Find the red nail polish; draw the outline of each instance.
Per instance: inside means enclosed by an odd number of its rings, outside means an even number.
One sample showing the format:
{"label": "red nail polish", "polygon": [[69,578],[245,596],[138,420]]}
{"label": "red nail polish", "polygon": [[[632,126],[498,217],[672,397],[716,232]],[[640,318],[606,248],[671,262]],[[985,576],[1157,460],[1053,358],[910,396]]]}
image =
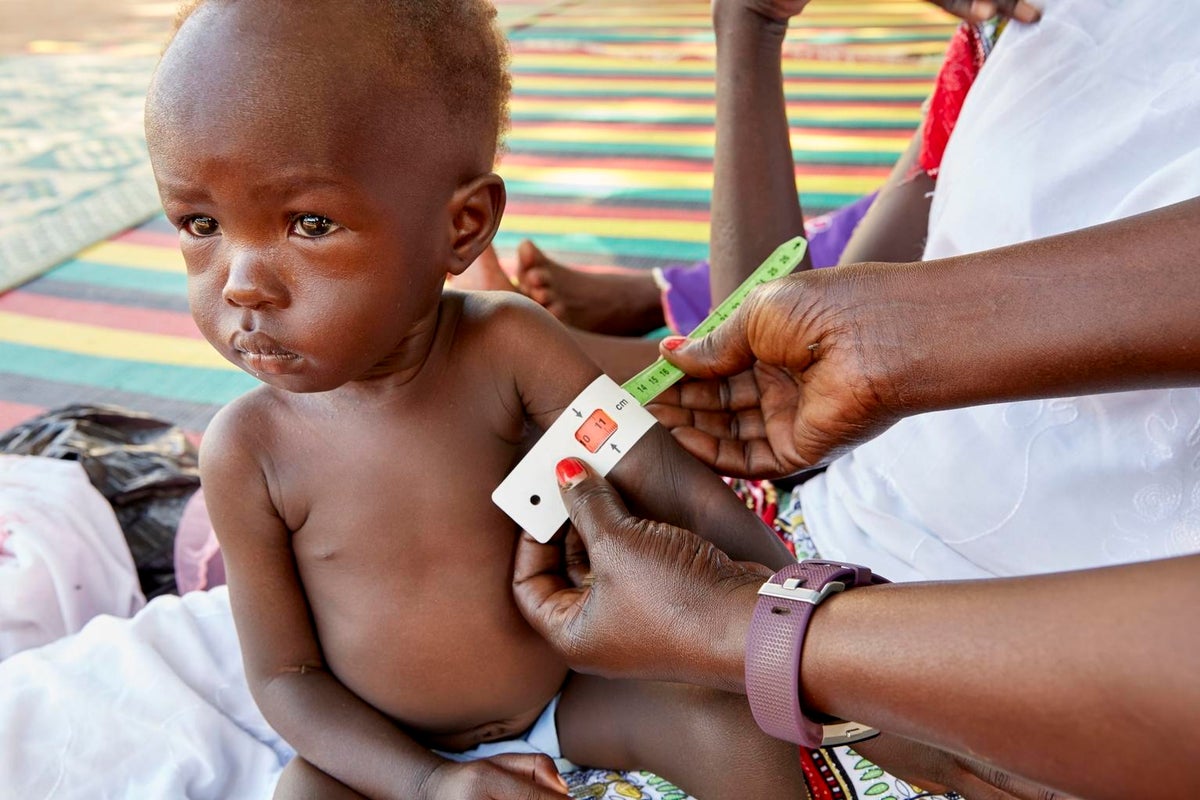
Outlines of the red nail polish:
{"label": "red nail polish", "polygon": [[669,351],[673,351],[677,349],[686,342],[686,338],[681,336],[666,337],[662,342],[664,348]]}
{"label": "red nail polish", "polygon": [[582,462],[574,458],[566,458],[559,461],[556,467],[556,477],[560,486],[564,487],[568,487],[574,484],[578,478],[584,475],[585,468]]}

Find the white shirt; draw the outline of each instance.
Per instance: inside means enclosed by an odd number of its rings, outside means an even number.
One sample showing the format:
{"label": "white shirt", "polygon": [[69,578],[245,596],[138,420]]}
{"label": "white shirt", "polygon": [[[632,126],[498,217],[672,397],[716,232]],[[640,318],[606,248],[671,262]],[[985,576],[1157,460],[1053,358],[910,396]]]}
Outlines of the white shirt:
{"label": "white shirt", "polygon": [[[909,417],[802,486],[802,505],[810,533],[824,557],[864,563],[893,580],[963,578],[1033,573],[1134,561],[1200,551],[1200,389],[1176,389],[1000,404]],[[972,88],[943,159],[932,209],[925,258],[932,259],[974,252],[1087,227],[1200,196],[1200,2],[1160,4],[1134,0],[1045,0],[1043,20],[1036,26],[1010,25]]]}

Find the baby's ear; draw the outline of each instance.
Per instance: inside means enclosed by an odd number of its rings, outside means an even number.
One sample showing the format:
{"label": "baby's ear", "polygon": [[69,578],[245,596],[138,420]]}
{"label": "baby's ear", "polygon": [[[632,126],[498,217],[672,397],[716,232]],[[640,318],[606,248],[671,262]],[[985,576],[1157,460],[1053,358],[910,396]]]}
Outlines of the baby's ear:
{"label": "baby's ear", "polygon": [[503,180],[495,173],[486,173],[460,186],[453,195],[449,206],[451,229],[451,253],[447,271],[454,275],[460,274],[475,261],[491,242],[498,229],[506,201],[506,193]]}

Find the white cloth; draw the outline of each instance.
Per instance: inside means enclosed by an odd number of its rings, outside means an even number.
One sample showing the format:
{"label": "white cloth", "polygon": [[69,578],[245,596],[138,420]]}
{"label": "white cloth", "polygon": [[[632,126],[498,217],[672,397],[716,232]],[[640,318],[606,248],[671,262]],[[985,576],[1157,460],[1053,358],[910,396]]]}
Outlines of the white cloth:
{"label": "white cloth", "polygon": [[[0,664],[0,800],[95,800],[99,798],[187,798],[191,800],[267,800],[295,751],[273,730],[260,713],[247,685],[226,586],[211,590],[157,598],[131,619],[97,616],[77,634],[16,655]],[[561,757],[555,718],[558,700],[556,696],[522,738],[484,744],[467,752],[441,755],[456,761],[476,760],[504,753],[543,753],[555,759],[562,772],[577,768]]]}
{"label": "white cloth", "polygon": [[[1043,572],[1163,557],[1200,551],[1200,389],[1179,389],[993,405],[921,415],[906,420],[832,465],[827,472],[804,485],[802,499],[808,529],[824,557],[863,562],[894,580],[962,578]],[[1200,2],[1160,4],[1132,0],[1045,0],[1043,20],[1036,26],[1009,25],[970,92],[942,162],[931,214],[926,259],[977,251],[1079,229],[1200,196]]]}
{"label": "white cloth", "polygon": [[0,455],[0,659],[78,631],[92,616],[107,613],[128,617],[145,604],[130,551],[110,505],[89,481],[82,467],[77,462],[29,456]]}
{"label": "white cloth", "polygon": [[281,770],[294,753],[263,720],[248,690],[225,587],[154,600],[132,619],[98,616],[79,633],[0,662],[0,800],[70,800],[187,798],[191,800],[265,800],[271,796]]}
{"label": "white cloth", "polygon": [[518,738],[483,743],[469,750],[458,753],[435,751],[447,759],[459,762],[466,762],[485,759],[504,754],[544,754],[554,759],[560,772],[564,772],[578,769],[577,765],[562,757],[556,726],[556,713],[561,695],[556,695],[527,732]]}

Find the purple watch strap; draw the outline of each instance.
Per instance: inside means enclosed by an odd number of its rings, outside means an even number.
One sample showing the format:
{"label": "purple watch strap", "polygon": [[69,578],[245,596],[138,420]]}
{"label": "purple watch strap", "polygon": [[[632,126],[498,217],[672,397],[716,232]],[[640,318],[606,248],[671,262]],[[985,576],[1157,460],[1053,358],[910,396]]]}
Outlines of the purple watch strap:
{"label": "purple watch strap", "polygon": [[[799,678],[800,657],[810,618],[816,606],[826,595],[820,595],[808,600],[764,594],[760,591],[747,636],[746,653],[746,691],[753,715],[758,725],[771,736],[812,748],[820,747],[824,738],[824,726],[806,716],[801,708]],[[817,593],[829,583],[840,582],[846,588],[888,582],[864,567],[850,564],[810,560],[786,566],[767,582],[783,588],[790,579],[795,579],[790,585]]]}

